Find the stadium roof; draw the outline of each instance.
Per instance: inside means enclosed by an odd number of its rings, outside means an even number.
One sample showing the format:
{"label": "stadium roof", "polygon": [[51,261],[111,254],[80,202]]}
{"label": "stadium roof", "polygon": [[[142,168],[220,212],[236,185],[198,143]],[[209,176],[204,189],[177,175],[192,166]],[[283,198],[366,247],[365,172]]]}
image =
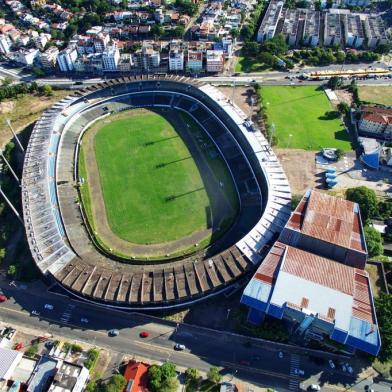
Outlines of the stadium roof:
{"label": "stadium roof", "polygon": [[301,201],[292,215],[287,224],[287,228],[298,231],[308,236],[312,237],[346,248],[362,252],[366,252],[365,241],[361,227],[361,223],[358,205],[352,202],[330,196],[326,194],[315,191],[309,191]]}

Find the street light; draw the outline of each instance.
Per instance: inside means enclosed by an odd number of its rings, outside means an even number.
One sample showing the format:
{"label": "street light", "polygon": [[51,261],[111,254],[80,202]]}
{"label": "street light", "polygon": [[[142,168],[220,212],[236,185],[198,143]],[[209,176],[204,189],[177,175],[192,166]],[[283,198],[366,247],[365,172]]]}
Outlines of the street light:
{"label": "street light", "polygon": [[231,309],[232,308],[228,308],[227,311],[227,318],[226,319],[228,320]]}
{"label": "street light", "polygon": [[285,148],[289,148],[289,147],[291,140],[291,139],[293,135],[291,134],[289,134],[288,142],[287,143],[287,147]]}

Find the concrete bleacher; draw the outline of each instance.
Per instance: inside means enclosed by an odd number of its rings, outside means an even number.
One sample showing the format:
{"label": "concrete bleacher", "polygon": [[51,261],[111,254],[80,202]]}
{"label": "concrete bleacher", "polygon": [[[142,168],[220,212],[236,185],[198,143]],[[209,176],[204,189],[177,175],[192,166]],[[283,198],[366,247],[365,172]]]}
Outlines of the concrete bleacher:
{"label": "concrete bleacher", "polygon": [[[122,78],[108,81],[98,86],[92,86],[64,99],[45,112],[35,127],[26,154],[23,179],[23,201],[26,229],[33,256],[41,271],[53,277],[68,290],[84,298],[117,306],[151,307],[168,306],[200,299],[203,295],[224,291],[260,261],[260,252],[286,221],[289,213],[290,193],[287,181],[276,157],[259,131],[244,126],[245,116],[215,89],[198,81],[172,75],[164,79],[145,77]],[[75,185],[78,181],[74,162],[81,135],[94,121],[111,113],[143,106],[167,107],[187,111],[203,128],[217,146],[229,166],[238,189],[242,215],[236,227],[237,238],[227,249],[211,256],[201,253],[184,260],[171,261],[165,264],[127,264],[109,258],[93,246],[86,227],[81,224],[83,217],[79,206],[75,201],[78,197]],[[245,156],[244,150],[253,154],[251,163]],[[37,205],[44,210],[43,214],[35,214]]]}

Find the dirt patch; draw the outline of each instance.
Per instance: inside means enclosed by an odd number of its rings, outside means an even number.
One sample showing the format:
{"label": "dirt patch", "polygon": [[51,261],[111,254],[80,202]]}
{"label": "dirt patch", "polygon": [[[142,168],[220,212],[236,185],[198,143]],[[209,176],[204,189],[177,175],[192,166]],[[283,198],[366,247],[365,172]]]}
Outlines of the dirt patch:
{"label": "dirt patch", "polygon": [[258,111],[258,105],[252,105],[252,96],[254,99],[254,103],[256,103],[256,97],[254,89],[252,87],[238,86],[234,87],[229,87],[219,86],[218,88],[226,97],[234,102],[245,114],[245,115],[253,117]]}
{"label": "dirt patch", "polygon": [[14,110],[15,102],[13,101],[7,101],[5,102],[1,102],[0,105],[0,114],[4,114],[7,113],[12,112],[13,108]]}
{"label": "dirt patch", "polygon": [[351,106],[353,101],[352,93],[347,90],[336,90],[334,91],[340,102],[344,102]]}
{"label": "dirt patch", "polygon": [[310,188],[319,187],[319,178],[317,175],[319,171],[316,166],[315,159],[315,152],[298,149],[274,149],[283,168],[288,178],[291,189],[292,195],[301,195]]}
{"label": "dirt patch", "polygon": [[379,297],[381,290],[382,286],[383,286],[380,268],[376,265],[371,264],[367,264],[365,268],[369,275],[370,283],[371,283],[372,291],[375,297]]}

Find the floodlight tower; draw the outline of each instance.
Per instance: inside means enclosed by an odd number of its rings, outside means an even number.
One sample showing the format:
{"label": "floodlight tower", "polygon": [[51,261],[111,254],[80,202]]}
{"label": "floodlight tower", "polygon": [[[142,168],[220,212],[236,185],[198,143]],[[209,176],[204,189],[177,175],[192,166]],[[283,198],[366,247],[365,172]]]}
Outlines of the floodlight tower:
{"label": "floodlight tower", "polygon": [[12,133],[20,148],[23,153],[25,152],[25,151],[22,145],[13,128],[11,124],[11,123],[10,119],[6,119],[6,122]]}
{"label": "floodlight tower", "polygon": [[24,225],[23,219],[21,217],[19,213],[8,198],[7,198],[0,185],[0,194],[4,199],[8,205],[14,213],[22,225]]}
{"label": "floodlight tower", "polygon": [[14,170],[12,168],[10,164],[4,155],[2,150],[0,150],[0,155],[2,159],[3,159],[10,171],[13,176],[18,183],[19,185],[20,183],[20,181]]}

